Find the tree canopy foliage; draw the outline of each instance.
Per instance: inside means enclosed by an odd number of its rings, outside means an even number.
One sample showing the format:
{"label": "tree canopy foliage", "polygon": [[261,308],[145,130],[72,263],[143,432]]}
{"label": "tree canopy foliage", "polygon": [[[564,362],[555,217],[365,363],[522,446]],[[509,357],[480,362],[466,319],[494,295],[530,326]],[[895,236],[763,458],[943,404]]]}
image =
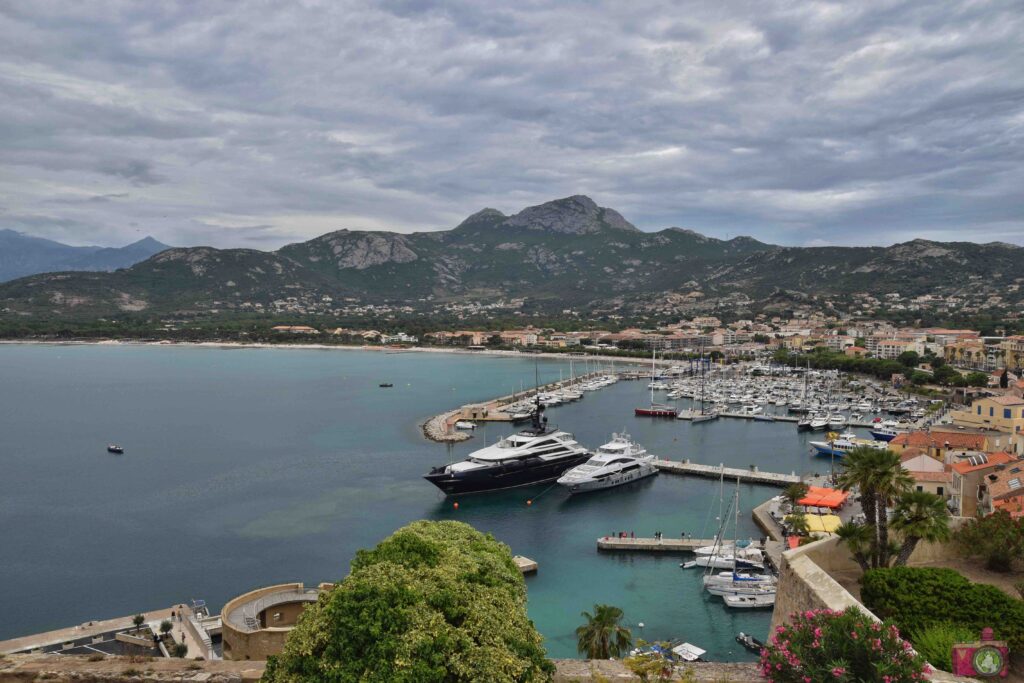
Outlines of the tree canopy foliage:
{"label": "tree canopy foliage", "polygon": [[304,612],[280,656],[270,658],[263,680],[277,683],[373,681],[420,682],[464,682],[475,681],[516,682],[549,681],[555,667],[546,658],[540,635],[526,615],[526,586],[506,546],[462,523],[417,521],[397,531],[371,550],[360,550],[351,563],[351,574]]}

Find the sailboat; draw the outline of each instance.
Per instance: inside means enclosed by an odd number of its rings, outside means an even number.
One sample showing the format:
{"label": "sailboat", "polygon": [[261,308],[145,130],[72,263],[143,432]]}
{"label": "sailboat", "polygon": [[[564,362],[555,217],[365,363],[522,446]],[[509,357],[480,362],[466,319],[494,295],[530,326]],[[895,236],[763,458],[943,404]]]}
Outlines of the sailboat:
{"label": "sailboat", "polygon": [[661,417],[667,417],[674,418],[678,415],[675,407],[665,404],[656,403],[654,399],[654,394],[656,379],[656,351],[652,350],[652,365],[651,382],[650,407],[637,407],[634,412],[636,416]]}
{"label": "sailboat", "polygon": [[[709,563],[707,572],[702,579],[705,590],[711,594],[723,597],[732,596],[755,596],[763,598],[758,602],[766,602],[769,598],[774,599],[777,581],[774,576],[766,574],[747,573],[738,571],[736,559],[734,555],[732,570],[718,573],[711,573],[714,564]],[[715,540],[716,545],[721,545],[731,511],[735,516],[735,525],[738,533],[739,515],[739,479],[730,507],[722,518],[722,522]]]}
{"label": "sailboat", "polygon": [[710,421],[718,418],[718,413],[714,411],[706,412],[704,408],[705,404],[705,365],[703,355],[703,347],[701,347],[700,364],[700,393],[699,397],[700,409],[698,413],[691,413],[691,421],[697,423]]}

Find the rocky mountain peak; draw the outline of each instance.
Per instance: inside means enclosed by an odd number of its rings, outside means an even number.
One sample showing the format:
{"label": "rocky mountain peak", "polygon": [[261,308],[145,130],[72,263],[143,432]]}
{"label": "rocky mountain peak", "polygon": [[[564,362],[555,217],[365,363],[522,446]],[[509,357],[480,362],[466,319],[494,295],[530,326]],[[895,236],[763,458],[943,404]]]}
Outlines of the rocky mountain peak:
{"label": "rocky mountain peak", "polygon": [[514,215],[504,222],[505,226],[566,234],[588,234],[595,233],[607,228],[636,232],[640,231],[627,221],[616,211],[598,206],[591,198],[583,195],[575,195],[527,208]]}

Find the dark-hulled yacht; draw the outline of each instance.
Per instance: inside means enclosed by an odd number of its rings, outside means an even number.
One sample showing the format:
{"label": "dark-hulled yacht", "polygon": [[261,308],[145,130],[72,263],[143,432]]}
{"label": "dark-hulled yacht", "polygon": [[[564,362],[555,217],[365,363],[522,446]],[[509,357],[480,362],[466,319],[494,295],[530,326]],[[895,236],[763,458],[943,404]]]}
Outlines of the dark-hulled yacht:
{"label": "dark-hulled yacht", "polygon": [[548,428],[542,405],[538,405],[529,428],[501,439],[497,443],[475,451],[462,461],[434,468],[423,477],[449,495],[489,492],[523,486],[553,482],[565,471],[588,460],[591,453],[576,441],[571,433]]}

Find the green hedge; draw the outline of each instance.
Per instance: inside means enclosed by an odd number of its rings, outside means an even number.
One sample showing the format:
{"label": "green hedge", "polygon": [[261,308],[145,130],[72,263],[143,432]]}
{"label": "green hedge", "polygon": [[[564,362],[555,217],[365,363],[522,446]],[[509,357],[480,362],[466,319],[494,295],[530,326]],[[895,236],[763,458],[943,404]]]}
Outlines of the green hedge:
{"label": "green hedge", "polygon": [[987,584],[974,584],[954,570],[942,568],[923,568],[900,567],[868,570],[862,578],[862,602],[880,618],[893,620],[903,633],[919,632],[938,623],[951,622],[971,629],[978,634],[983,627],[992,627],[998,636],[1009,641],[1011,649],[1018,650],[1024,648],[1024,601],[1012,597],[995,587]]}

